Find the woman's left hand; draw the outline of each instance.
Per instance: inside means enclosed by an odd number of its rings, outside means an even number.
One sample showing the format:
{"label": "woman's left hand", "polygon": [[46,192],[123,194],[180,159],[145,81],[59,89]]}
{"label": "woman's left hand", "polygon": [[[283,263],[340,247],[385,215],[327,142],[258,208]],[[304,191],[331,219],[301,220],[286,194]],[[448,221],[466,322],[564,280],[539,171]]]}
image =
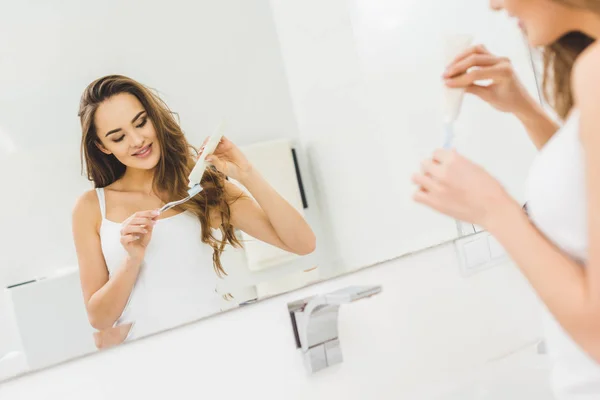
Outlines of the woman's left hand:
{"label": "woman's left hand", "polygon": [[413,182],[420,186],[414,196],[416,202],[421,203],[453,218],[478,225],[486,229],[497,217],[502,215],[506,205],[510,205],[512,200],[500,183],[484,170],[453,150],[437,150],[431,159],[425,160],[422,164],[422,171],[413,176]]}
{"label": "woman's left hand", "polygon": [[[252,170],[252,166],[243,153],[236,145],[225,137],[224,136],[221,140],[214,153],[206,157],[206,161],[216,167],[222,173],[238,181],[242,181],[250,172]],[[200,150],[200,154],[202,154],[206,140]]]}

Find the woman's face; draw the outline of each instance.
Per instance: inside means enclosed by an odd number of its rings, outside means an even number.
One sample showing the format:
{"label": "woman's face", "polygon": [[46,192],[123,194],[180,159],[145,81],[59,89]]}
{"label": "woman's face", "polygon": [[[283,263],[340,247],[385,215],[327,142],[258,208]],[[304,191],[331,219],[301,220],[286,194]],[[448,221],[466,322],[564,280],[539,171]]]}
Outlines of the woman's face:
{"label": "woman's face", "polygon": [[100,143],[99,147],[105,154],[112,154],[122,163],[129,168],[142,169],[147,170],[152,169],[157,165],[160,158],[160,148],[153,124],[139,100],[131,94],[123,93],[111,97],[100,104],[95,114],[95,125]]}
{"label": "woman's face", "polygon": [[525,31],[531,46],[535,47],[549,45],[554,42],[567,33],[573,30],[577,30],[577,17],[579,17],[582,11],[568,6],[561,2],[556,0],[490,0],[490,7],[495,10],[505,10],[509,15],[518,19],[520,27]]}

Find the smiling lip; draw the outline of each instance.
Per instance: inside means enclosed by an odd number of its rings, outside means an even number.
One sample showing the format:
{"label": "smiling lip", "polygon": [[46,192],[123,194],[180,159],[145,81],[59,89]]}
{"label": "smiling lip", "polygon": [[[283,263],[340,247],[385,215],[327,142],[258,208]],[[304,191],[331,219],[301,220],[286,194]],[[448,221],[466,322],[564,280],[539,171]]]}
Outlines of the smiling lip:
{"label": "smiling lip", "polygon": [[152,144],[146,146],[139,151],[133,154],[133,156],[141,158],[144,158],[150,155],[152,151]]}

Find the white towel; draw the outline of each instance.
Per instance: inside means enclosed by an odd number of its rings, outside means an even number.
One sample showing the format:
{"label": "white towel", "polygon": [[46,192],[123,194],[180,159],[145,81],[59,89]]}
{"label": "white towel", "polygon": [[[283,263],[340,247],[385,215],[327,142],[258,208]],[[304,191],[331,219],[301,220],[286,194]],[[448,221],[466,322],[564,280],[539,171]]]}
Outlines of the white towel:
{"label": "white towel", "polygon": [[[303,215],[303,205],[292,152],[292,144],[290,140],[284,139],[255,144],[241,148],[250,162],[284,199]],[[290,253],[268,244],[258,241],[246,234],[242,234],[243,242],[245,249],[249,271],[263,271],[267,269],[280,267],[297,259],[297,255]],[[256,285],[256,291],[259,298],[282,293],[296,289],[318,279],[319,271],[316,269],[309,272],[291,272],[282,277],[271,280],[266,280]]]}
{"label": "white towel", "polygon": [[[293,159],[291,142],[287,140],[278,140],[245,146],[242,150],[247,158],[271,186],[296,209],[303,214],[303,206]],[[248,263],[248,267],[252,272],[278,266],[291,261],[298,256],[257,240],[243,232],[242,237]]]}

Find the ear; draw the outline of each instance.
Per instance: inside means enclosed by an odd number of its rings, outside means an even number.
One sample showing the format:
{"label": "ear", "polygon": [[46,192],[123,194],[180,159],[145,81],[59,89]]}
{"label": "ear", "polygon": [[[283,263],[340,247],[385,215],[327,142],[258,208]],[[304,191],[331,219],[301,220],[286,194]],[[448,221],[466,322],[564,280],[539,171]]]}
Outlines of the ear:
{"label": "ear", "polygon": [[96,141],[95,144],[102,153],[109,155],[113,153],[107,149],[98,141]]}

